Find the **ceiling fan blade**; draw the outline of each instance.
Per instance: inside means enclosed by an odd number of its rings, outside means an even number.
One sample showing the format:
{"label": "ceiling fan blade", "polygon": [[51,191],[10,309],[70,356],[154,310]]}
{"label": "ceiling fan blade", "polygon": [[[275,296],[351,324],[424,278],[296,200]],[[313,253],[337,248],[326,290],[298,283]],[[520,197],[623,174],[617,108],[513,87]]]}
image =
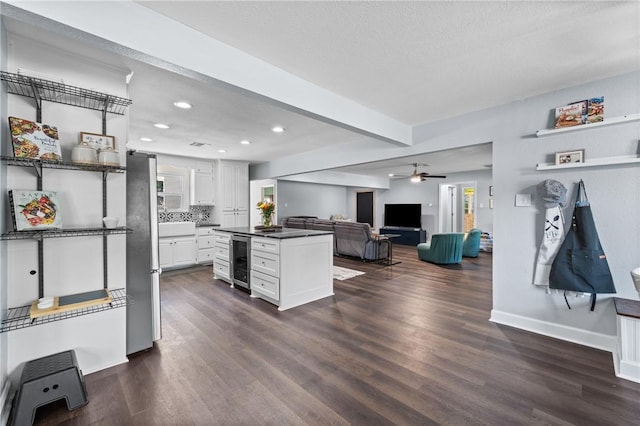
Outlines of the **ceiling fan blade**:
{"label": "ceiling fan blade", "polygon": [[427,178],[446,178],[446,176],[442,175],[432,175],[428,174],[424,176],[421,176],[422,181],[423,180]]}

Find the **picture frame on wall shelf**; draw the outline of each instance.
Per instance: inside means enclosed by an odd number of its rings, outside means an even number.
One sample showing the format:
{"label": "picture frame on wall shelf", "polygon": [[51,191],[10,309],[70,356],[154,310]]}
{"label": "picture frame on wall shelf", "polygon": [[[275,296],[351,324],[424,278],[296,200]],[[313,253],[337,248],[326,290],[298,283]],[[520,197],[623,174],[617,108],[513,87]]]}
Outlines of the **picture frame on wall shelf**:
{"label": "picture frame on wall shelf", "polygon": [[95,149],[100,150],[104,150],[108,149],[115,150],[115,137],[113,136],[92,133],[86,132],[80,132],[80,143],[85,143]]}
{"label": "picture frame on wall shelf", "polygon": [[585,149],[581,149],[577,150],[561,152],[555,152],[555,165],[561,165],[575,163],[584,163],[585,159]]}

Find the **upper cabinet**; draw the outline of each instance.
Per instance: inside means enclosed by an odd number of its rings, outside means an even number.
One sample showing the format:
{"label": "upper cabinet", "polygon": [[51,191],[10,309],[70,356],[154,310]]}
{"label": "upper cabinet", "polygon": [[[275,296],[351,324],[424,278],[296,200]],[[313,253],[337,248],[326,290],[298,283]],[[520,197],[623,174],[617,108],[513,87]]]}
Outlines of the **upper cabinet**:
{"label": "upper cabinet", "polygon": [[196,167],[191,174],[191,205],[215,205],[215,182],[213,162],[211,161],[202,161],[198,160],[196,163]]}
{"label": "upper cabinet", "polygon": [[219,198],[216,210],[216,217],[220,223],[226,226],[248,226],[249,183],[248,162],[228,161],[220,160],[218,166],[218,190]]}

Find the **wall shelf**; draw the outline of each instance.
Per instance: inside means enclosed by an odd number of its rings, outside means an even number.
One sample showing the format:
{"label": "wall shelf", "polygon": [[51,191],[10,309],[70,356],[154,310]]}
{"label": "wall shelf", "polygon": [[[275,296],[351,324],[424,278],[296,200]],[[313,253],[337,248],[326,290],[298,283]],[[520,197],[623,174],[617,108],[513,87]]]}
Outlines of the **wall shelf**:
{"label": "wall shelf", "polygon": [[0,235],[0,240],[24,240],[29,239],[40,240],[44,238],[76,237],[85,236],[103,235],[124,234],[132,232],[132,230],[125,227],[119,227],[115,228],[82,228],[58,229],[31,231],[11,231]]}
{"label": "wall shelf", "polygon": [[62,169],[73,170],[92,171],[118,173],[125,173],[126,167],[122,166],[113,166],[97,164],[82,164],[60,161],[51,161],[36,159],[7,156],[2,156],[0,159],[8,164],[12,166],[29,167],[33,167],[37,169],[49,168],[50,169]]}
{"label": "wall shelf", "polygon": [[111,113],[120,115],[124,115],[128,106],[133,102],[129,99],[85,89],[57,82],[15,73],[1,72],[0,77],[6,84],[8,93],[27,97],[35,99],[39,104],[41,100]]}
{"label": "wall shelf", "polygon": [[124,307],[134,302],[127,295],[124,288],[119,289],[114,289],[110,290],[113,299],[110,303],[106,303],[44,316],[32,319],[30,316],[30,305],[7,309],[7,317],[0,324],[0,333],[35,326],[66,319],[95,313],[112,309]]}
{"label": "wall shelf", "polygon": [[607,166],[627,164],[640,164],[640,155],[635,154],[635,155],[595,158],[597,159],[586,160],[582,163],[572,163],[556,165],[555,163],[541,163],[537,164],[536,169],[537,171],[552,170],[558,170],[578,168],[602,166]]}
{"label": "wall shelf", "polygon": [[605,119],[601,122],[586,124],[575,126],[556,129],[543,129],[536,132],[536,137],[541,137],[564,133],[601,127],[618,124],[628,123],[635,121],[640,121],[640,112],[635,114],[631,114],[618,117],[608,118]]}

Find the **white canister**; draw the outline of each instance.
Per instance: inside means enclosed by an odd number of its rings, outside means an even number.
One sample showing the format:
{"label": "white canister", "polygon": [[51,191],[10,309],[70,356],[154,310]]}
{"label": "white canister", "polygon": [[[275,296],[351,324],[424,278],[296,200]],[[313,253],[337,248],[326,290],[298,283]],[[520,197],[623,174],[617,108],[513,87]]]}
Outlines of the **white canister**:
{"label": "white canister", "polygon": [[98,162],[103,165],[114,166],[120,166],[120,160],[118,151],[117,151],[112,148],[106,148],[100,150],[99,155]]}
{"label": "white canister", "polygon": [[73,163],[88,164],[95,164],[97,161],[97,154],[96,150],[87,143],[83,142],[72,147],[72,156],[71,160]]}

